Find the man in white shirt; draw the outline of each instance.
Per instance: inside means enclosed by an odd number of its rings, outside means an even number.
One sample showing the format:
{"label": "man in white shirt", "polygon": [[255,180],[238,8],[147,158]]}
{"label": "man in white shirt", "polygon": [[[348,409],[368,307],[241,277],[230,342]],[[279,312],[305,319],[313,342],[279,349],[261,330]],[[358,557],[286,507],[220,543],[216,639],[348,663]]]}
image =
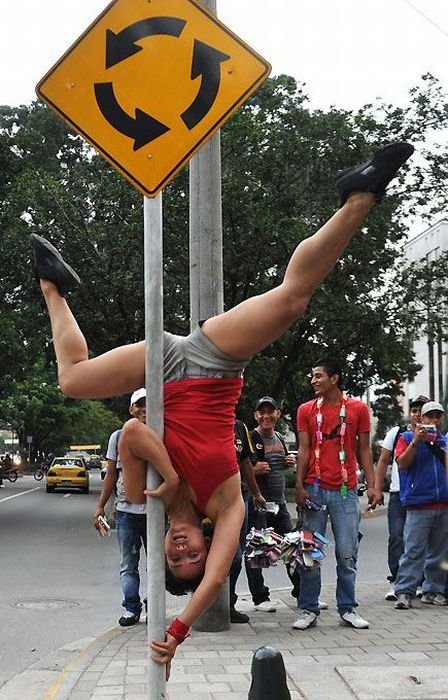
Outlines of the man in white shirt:
{"label": "man in white shirt", "polygon": [[[143,545],[146,553],[146,504],[134,504],[128,500],[124,489],[122,475],[122,467],[118,452],[118,446],[121,430],[117,430],[111,434],[106,455],[108,462],[107,472],[104,481],[97,509],[94,514],[93,519],[94,524],[98,529],[98,516],[104,516],[104,508],[115,488],[116,490],[116,509],[117,537],[120,549],[120,578],[123,595],[123,603],[124,612],[118,621],[119,625],[124,627],[131,626],[139,622],[142,608],[142,603],[139,591],[140,586],[139,563],[141,547]],[[129,414],[142,422],[146,423],[146,390],[142,388],[133,392],[130,401]]]}

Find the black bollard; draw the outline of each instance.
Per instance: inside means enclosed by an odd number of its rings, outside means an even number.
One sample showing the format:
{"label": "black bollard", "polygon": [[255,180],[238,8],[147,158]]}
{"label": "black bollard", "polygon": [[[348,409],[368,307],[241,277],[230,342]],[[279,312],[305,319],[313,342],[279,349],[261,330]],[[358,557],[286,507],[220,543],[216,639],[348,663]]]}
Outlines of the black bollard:
{"label": "black bollard", "polygon": [[253,656],[251,668],[252,681],[248,696],[248,700],[292,700],[287,686],[286,679],[286,672],[282,656],[279,650],[272,646],[262,646],[255,651]]}

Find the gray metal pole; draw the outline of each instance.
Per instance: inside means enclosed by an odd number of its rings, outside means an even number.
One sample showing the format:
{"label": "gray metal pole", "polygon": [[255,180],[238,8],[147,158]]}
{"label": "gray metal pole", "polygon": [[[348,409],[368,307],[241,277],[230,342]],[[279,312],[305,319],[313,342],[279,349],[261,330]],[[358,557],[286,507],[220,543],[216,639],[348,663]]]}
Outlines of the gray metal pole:
{"label": "gray metal pole", "polygon": [[[190,318],[192,331],[197,325],[198,321],[222,312],[223,308],[222,234],[220,135],[219,130],[190,161],[189,181],[190,189]],[[216,0],[202,0],[202,4],[216,16]]]}
{"label": "gray metal pole", "polygon": [[[152,199],[144,198],[144,271],[145,293],[145,335],[146,345],[145,360],[147,403],[147,423],[163,438],[163,258],[162,215],[162,195]],[[164,546],[165,514],[163,501],[147,497],[147,609],[148,613],[147,634],[148,644],[154,639],[165,640],[166,624],[165,568]],[[166,696],[165,666],[154,663],[149,657],[151,652],[148,647],[148,700],[164,700]],[[147,488],[156,489],[162,479],[152,467],[148,464],[147,477]]]}
{"label": "gray metal pole", "polygon": [[222,236],[221,189],[220,136],[218,131],[190,162],[190,314],[191,330],[197,326],[198,321],[222,312],[223,306]]}
{"label": "gray metal pole", "polygon": [[[190,309],[191,329],[195,328],[199,320],[213,316],[223,311],[222,229],[220,136],[218,131],[190,162]],[[193,625],[194,629],[210,632],[228,630],[230,625],[229,608],[229,589],[227,583],[223,588],[219,597],[204,615]],[[216,15],[216,0],[202,0],[202,4]]]}

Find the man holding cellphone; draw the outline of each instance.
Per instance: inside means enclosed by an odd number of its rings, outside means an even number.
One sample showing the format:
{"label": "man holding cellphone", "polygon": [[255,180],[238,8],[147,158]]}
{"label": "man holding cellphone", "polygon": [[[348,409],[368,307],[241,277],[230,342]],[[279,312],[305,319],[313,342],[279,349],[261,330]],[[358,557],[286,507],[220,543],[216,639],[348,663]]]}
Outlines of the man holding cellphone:
{"label": "man holding cellphone", "polygon": [[400,483],[398,467],[395,460],[394,453],[400,436],[403,432],[410,431],[414,432],[417,425],[421,423],[421,407],[431,399],[423,395],[418,395],[409,400],[409,423],[407,427],[398,425],[391,428],[386,434],[382,443],[382,448],[375,472],[375,486],[381,492],[383,485],[388,466],[391,464],[391,478],[389,493],[387,517],[388,521],[388,564],[390,572],[388,579],[391,585],[390,590],[385,594],[385,599],[389,601],[397,601],[394,586],[398,570],[400,557],[403,553],[403,535],[406,518],[406,510],[401,503],[400,496]]}
{"label": "man holding cellphone", "polygon": [[[121,558],[120,565],[120,579],[123,596],[122,604],[124,611],[117,622],[123,627],[133,626],[139,622],[142,608],[142,603],[139,590],[140,584],[139,564],[141,547],[143,545],[146,553],[146,504],[134,504],[128,500],[124,489],[122,475],[122,465],[120,460],[118,447],[121,430],[117,430],[111,434],[106,455],[108,462],[107,472],[104,481],[98,505],[93,517],[93,522],[96,529],[100,530],[100,524],[98,518],[104,515],[105,506],[114,490],[116,491],[116,508],[117,538],[119,545]],[[146,422],[146,392],[145,388],[135,390],[130,399],[129,414],[144,423]]]}
{"label": "man holding cellphone", "polygon": [[447,441],[441,430],[444,414],[444,406],[434,401],[429,401],[421,408],[421,423],[417,424],[414,432],[409,431],[402,434],[398,441],[395,453],[400,475],[400,493],[401,501],[406,510],[406,520],[404,532],[404,551],[400,561],[395,586],[396,601],[394,608],[399,610],[412,608],[412,599],[415,595],[420,580],[424,577],[422,603],[434,605],[445,606],[448,602],[444,594],[446,573],[439,565],[448,552],[448,487],[445,463]]}

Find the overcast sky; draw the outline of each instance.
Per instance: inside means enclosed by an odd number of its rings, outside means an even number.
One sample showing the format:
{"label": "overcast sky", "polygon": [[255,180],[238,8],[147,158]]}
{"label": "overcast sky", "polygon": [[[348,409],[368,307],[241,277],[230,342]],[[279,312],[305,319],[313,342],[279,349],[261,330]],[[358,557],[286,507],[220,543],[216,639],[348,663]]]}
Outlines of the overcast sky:
{"label": "overcast sky", "polygon": [[[313,107],[326,108],[330,106],[353,109],[379,97],[394,103],[404,103],[409,88],[416,83],[422,73],[429,71],[439,77],[448,91],[448,3],[441,0],[377,0],[373,3],[357,0],[263,0],[217,0],[219,18],[267,59],[273,65],[273,74],[286,73],[305,83]],[[2,68],[0,87],[0,104],[18,105],[33,100],[35,84],[108,4],[102,0],[21,0],[8,3],[7,11],[3,10],[0,31],[0,57]]]}

